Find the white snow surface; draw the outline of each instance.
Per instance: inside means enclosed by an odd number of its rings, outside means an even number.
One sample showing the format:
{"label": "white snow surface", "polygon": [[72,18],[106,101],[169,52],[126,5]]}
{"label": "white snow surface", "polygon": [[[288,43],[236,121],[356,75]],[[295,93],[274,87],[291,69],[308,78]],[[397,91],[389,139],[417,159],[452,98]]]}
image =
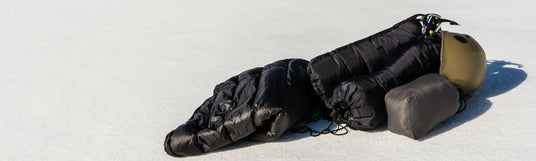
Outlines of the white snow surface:
{"label": "white snow surface", "polygon": [[[59,0],[1,0],[0,5],[0,161],[48,160],[53,161],[89,160],[286,160],[533,160],[536,156],[536,80],[533,76],[536,70],[535,33],[536,15],[533,11],[536,1],[464,0],[440,1],[427,0],[391,1],[386,0],[360,1],[343,0],[339,1],[279,0],[266,1],[236,0],[217,1],[193,0],[101,0],[81,1]],[[373,131],[351,131],[345,136],[324,135],[314,138],[306,134],[286,134],[274,142],[240,141],[217,151],[199,156],[176,158],[166,155],[162,141],[167,133],[186,121],[200,104],[211,95],[215,85],[245,70],[287,58],[309,59],[380,31],[416,13],[438,13],[443,17],[457,21],[461,26],[443,26],[445,30],[467,33],[479,41],[485,50],[489,61],[487,74],[484,84],[467,102],[467,109],[438,126],[422,139],[414,140],[388,131],[385,124]],[[326,120],[310,125],[318,131],[329,124]]]}

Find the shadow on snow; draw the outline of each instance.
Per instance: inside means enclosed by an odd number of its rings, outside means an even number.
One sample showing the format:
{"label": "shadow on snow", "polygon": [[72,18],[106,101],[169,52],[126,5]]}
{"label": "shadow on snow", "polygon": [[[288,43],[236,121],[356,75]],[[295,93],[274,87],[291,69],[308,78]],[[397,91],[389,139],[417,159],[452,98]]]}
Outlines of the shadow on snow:
{"label": "shadow on snow", "polygon": [[510,62],[502,60],[487,60],[487,70],[485,79],[481,87],[467,99],[467,108],[462,112],[453,116],[444,122],[435,127],[432,131],[420,140],[425,140],[440,134],[463,124],[478,117],[483,114],[491,108],[492,102],[488,98],[500,95],[509,91],[515,88],[527,79],[527,73],[520,68],[524,67],[520,64]]}

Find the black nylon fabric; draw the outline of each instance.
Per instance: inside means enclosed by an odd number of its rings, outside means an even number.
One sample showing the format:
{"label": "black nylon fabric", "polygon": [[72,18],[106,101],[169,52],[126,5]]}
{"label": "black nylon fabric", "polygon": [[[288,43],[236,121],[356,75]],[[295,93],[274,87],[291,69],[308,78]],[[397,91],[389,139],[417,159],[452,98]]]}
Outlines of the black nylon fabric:
{"label": "black nylon fabric", "polygon": [[333,89],[343,81],[358,75],[369,74],[382,68],[386,65],[397,59],[400,55],[399,49],[405,46],[412,45],[416,38],[422,35],[422,25],[417,17],[423,15],[417,14],[404,20],[385,30],[368,37],[344,46],[338,48],[330,52],[323,54],[312,59],[308,67],[308,71],[311,81],[316,93],[322,98],[326,106],[329,106],[329,99],[332,95]]}
{"label": "black nylon fabric", "polygon": [[441,45],[441,40],[437,38],[431,39],[421,38],[411,46],[403,50],[402,54],[396,61],[384,68],[368,75],[357,76],[342,83],[334,89],[333,95],[329,100],[329,108],[336,111],[334,119],[345,123],[352,129],[367,130],[373,129],[386,119],[386,113],[384,97],[387,91],[391,89],[411,81],[420,76],[429,72],[436,72],[439,68],[439,60]]}
{"label": "black nylon fabric", "polygon": [[245,138],[258,141],[270,141],[278,138],[300,121],[310,118],[313,113],[318,110],[317,105],[322,104],[319,97],[315,95],[309,81],[309,77],[306,70],[308,61],[300,59],[287,59],[278,61],[268,65],[248,70],[221,83],[215,87],[213,96],[209,97],[201,106],[197,108],[191,118],[185,123],[169,133],[166,137],[164,145],[167,153],[173,156],[184,156],[195,155],[212,151],[221,147]]}

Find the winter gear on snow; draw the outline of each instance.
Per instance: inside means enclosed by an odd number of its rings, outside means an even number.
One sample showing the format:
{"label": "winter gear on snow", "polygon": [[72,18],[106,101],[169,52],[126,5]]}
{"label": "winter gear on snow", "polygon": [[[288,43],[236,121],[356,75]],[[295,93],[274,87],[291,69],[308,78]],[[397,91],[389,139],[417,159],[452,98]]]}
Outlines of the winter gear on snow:
{"label": "winter gear on snow", "polygon": [[454,115],[458,109],[459,105],[459,94],[455,86],[445,77],[434,73],[430,73],[401,86],[392,89],[386,94],[385,99],[386,108],[388,119],[387,127],[389,131],[409,137],[414,139],[418,139],[428,133],[432,128]]}
{"label": "winter gear on snow", "polygon": [[214,95],[206,100],[194,113],[192,117],[185,123],[169,133],[165,140],[165,149],[168,154],[174,156],[180,156],[195,155],[212,151],[228,144],[245,138],[258,141],[270,141],[276,139],[298,122],[312,117],[313,112],[317,110],[316,105],[321,105],[320,98],[314,94],[306,69],[308,62],[300,59],[288,59],[275,62],[266,66],[252,69],[239,74],[216,86],[214,90]]}
{"label": "winter gear on snow", "polygon": [[447,77],[454,83],[457,88],[461,90],[462,95],[467,95],[477,90],[483,83],[486,71],[486,65],[487,67],[485,52],[478,42],[469,35],[442,31],[442,38],[441,59],[440,74]]}
{"label": "winter gear on snow", "polygon": [[439,65],[439,58],[440,54],[441,40],[433,38],[420,38],[417,42],[403,50],[401,55],[396,61],[384,68],[368,75],[357,76],[342,83],[334,89],[333,95],[330,102],[329,108],[335,111],[334,119],[339,120],[347,124],[351,129],[369,130],[374,128],[386,119],[386,115],[384,99],[386,92],[393,88],[411,81],[424,74],[431,72],[437,72]]}
{"label": "winter gear on snow", "polygon": [[[167,135],[164,143],[166,152],[173,156],[181,156],[194,155],[209,152],[242,139],[261,141],[270,141],[278,138],[289,129],[309,133],[314,136],[327,133],[342,134],[347,133],[346,126],[354,129],[371,130],[387,119],[387,111],[390,118],[390,130],[414,138],[418,138],[427,133],[431,128],[452,115],[451,109],[458,101],[454,87],[444,78],[438,75],[419,76],[429,73],[440,73],[452,81],[464,94],[472,92],[481,85],[485,72],[485,55],[478,43],[468,36],[440,31],[439,27],[442,22],[456,23],[434,14],[417,14],[381,32],[313,58],[310,63],[300,59],[291,59],[281,60],[265,66],[248,70],[221,83],[215,87],[214,94],[205,101],[185,124],[181,125]],[[329,127],[321,131],[316,131],[306,126],[299,128],[294,127],[297,123],[317,118],[319,112],[325,116],[332,116],[332,122]],[[330,127],[336,122],[336,130]],[[386,112],[386,100],[389,108]],[[395,88],[408,82],[403,87]]]}
{"label": "winter gear on snow", "polygon": [[421,20],[424,15],[418,14],[406,19],[385,30],[368,37],[347,45],[338,48],[330,52],[323,54],[312,59],[308,67],[308,73],[310,74],[311,82],[316,92],[322,99],[327,106],[329,106],[329,100],[332,95],[333,89],[342,82],[357,75],[369,74],[382,68],[400,56],[399,48],[403,46],[411,46],[416,38],[422,35],[422,30]]}

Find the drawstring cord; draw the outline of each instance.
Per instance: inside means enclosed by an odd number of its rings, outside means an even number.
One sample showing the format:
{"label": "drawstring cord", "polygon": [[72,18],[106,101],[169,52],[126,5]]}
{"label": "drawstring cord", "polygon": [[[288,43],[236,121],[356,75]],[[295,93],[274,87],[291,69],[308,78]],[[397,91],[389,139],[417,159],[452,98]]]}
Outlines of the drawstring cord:
{"label": "drawstring cord", "polygon": [[[294,129],[293,132],[302,133],[310,132],[309,133],[309,135],[315,137],[319,136],[323,134],[328,134],[330,133],[337,136],[344,135],[348,133],[347,126],[346,124],[342,125],[340,124],[342,123],[336,123],[335,121],[331,121],[329,125],[324,129],[320,131],[318,131],[314,130],[307,126],[306,125],[302,127]],[[336,124],[336,129],[331,130],[331,127],[334,125],[332,124]],[[343,130],[345,131],[341,133],[338,131],[341,131]]]}
{"label": "drawstring cord", "polygon": [[[292,129],[294,130],[291,131],[299,133],[304,133],[309,132],[309,135],[315,137],[319,136],[323,134],[328,134],[330,133],[338,136],[347,134],[349,132],[346,124],[341,122],[342,121],[338,121],[338,110],[333,110],[332,115],[332,116],[335,115],[329,125],[324,129],[320,131],[317,131],[313,129],[306,125]],[[332,130],[332,127],[334,123],[336,126],[336,128]],[[344,132],[339,132],[342,131]]]}
{"label": "drawstring cord", "polygon": [[[336,122],[332,120],[328,127],[324,129],[321,131],[316,131],[308,127],[307,126],[309,133],[310,131],[310,136],[312,136],[314,137],[324,134],[332,133],[330,134],[341,136],[339,135],[344,135],[348,133],[348,130],[346,129],[347,125],[345,123],[342,127],[340,123],[335,123]],[[331,127],[334,123],[336,124],[336,129],[332,130],[331,131]],[[342,130],[344,130],[344,132],[340,133],[338,132]]]}

